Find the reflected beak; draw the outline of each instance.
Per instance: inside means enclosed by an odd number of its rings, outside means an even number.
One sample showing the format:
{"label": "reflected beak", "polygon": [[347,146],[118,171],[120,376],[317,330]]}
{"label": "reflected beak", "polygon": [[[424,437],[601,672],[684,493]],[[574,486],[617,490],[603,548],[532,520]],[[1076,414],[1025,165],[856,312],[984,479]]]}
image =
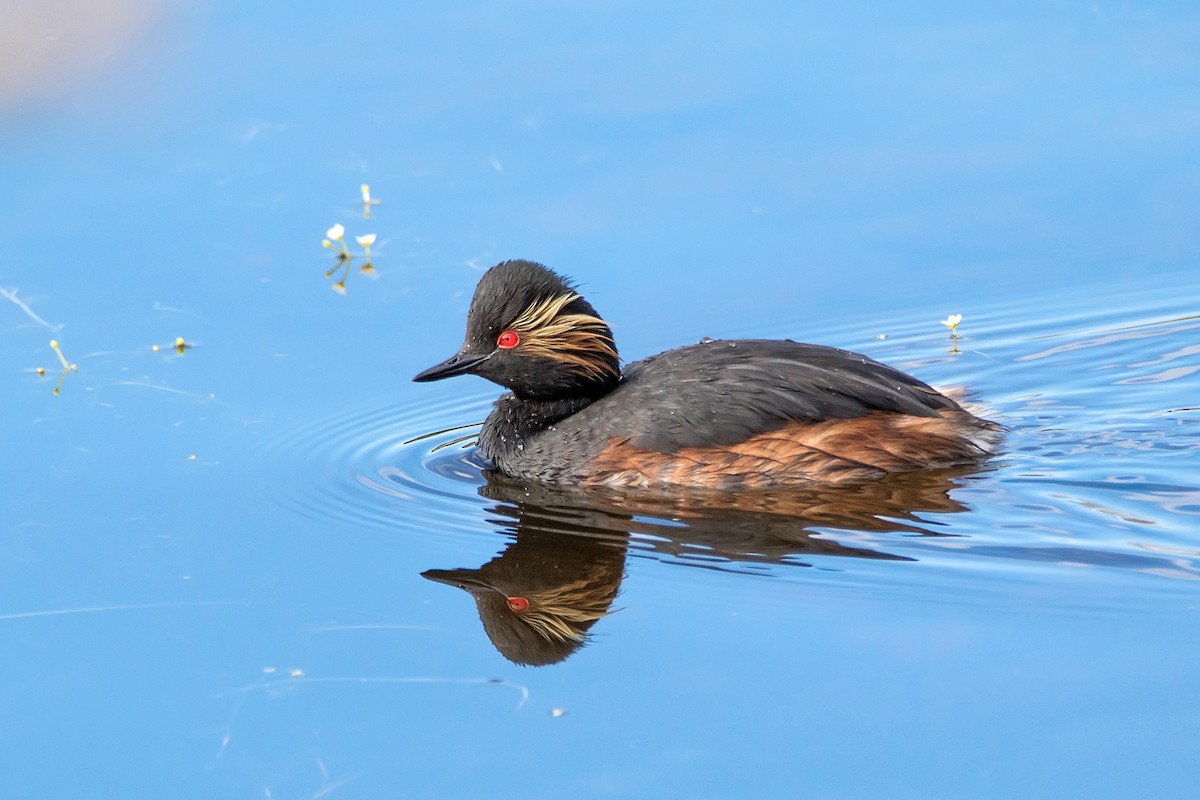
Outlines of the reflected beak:
{"label": "reflected beak", "polygon": [[482,590],[491,590],[489,586],[478,578],[477,570],[463,569],[450,569],[444,570],[432,569],[420,573],[422,577],[437,583],[456,587],[472,593]]}
{"label": "reflected beak", "polygon": [[471,372],[477,365],[490,358],[493,353],[481,354],[468,354],[460,352],[441,363],[423,371],[411,379],[416,382],[429,382]]}

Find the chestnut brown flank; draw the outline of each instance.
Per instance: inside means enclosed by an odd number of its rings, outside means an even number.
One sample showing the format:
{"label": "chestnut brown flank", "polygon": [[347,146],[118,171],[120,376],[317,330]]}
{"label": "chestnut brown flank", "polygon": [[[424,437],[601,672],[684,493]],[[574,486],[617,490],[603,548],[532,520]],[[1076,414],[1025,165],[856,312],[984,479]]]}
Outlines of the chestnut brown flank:
{"label": "chestnut brown flank", "polygon": [[937,469],[978,461],[982,451],[972,440],[989,437],[996,428],[960,410],[946,410],[937,417],[920,417],[879,411],[860,418],[791,423],[781,428],[726,446],[684,448],[671,454],[649,451],[630,445],[628,439],[612,439],[590,466],[583,482],[611,486],[636,487],[663,484],[687,484],[719,489],[764,488],[809,480],[832,482],[873,478],[889,473],[932,468]]}

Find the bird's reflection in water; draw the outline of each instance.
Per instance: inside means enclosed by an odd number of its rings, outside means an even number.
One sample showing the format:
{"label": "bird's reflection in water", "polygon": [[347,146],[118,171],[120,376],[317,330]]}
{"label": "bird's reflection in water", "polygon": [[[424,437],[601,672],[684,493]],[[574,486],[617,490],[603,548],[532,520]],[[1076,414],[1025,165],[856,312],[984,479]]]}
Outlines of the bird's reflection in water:
{"label": "bird's reflection in water", "polygon": [[479,493],[496,503],[491,509],[497,531],[514,536],[504,551],[479,568],[432,570],[421,573],[428,579],[464,589],[474,597],[483,626],[496,649],[513,663],[539,666],[560,662],[584,646],[595,623],[611,612],[623,578],[626,553],[631,548],[669,557],[676,562],[708,567],[765,564],[808,566],[807,556],[834,556],[903,561],[912,559],[865,546],[856,546],[831,538],[840,530],[853,540],[853,533],[905,532],[939,536],[918,515],[924,512],[954,513],[967,509],[949,495],[968,471],[896,474],[880,481],[847,486],[815,486],[798,490],[730,494],[673,490],[668,494],[588,490],[523,483],[494,473],[485,473],[487,481]]}
{"label": "bird's reflection in water", "polygon": [[560,662],[584,645],[591,627],[610,611],[624,574],[625,542],[608,538],[596,538],[586,534],[573,535],[532,527],[519,526],[516,539],[499,555],[478,569],[429,570],[421,574],[431,580],[457,586],[471,593],[488,636],[498,651],[514,663],[538,666]]}

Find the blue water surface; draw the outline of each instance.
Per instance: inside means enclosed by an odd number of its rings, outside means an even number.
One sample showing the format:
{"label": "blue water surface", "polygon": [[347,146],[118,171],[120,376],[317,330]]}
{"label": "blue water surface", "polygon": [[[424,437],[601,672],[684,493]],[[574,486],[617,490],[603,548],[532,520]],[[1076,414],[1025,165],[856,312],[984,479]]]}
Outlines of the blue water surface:
{"label": "blue water surface", "polygon": [[[11,46],[0,51],[0,397],[4,523],[0,530],[0,711],[3,796],[232,798],[475,797],[902,798],[1191,797],[1200,777],[1200,469],[1200,11],[1187,4],[878,4],[394,3],[14,2],[0,11]],[[457,427],[481,421],[499,390],[475,377],[417,386],[408,378],[457,349],[470,296],[483,269],[505,258],[536,258],[572,276],[612,325],[627,361],[706,337],[788,337],[856,349],[942,386],[965,386],[1008,431],[1004,452],[981,469],[749,501],[578,496],[489,478]],[[454,587],[469,575],[590,613],[585,641],[562,652],[512,643],[504,617]],[[320,240],[340,223],[355,259],[342,267]],[[370,270],[355,236],[375,233]],[[447,586],[421,574],[464,569]],[[956,338],[939,321],[961,312]]]}

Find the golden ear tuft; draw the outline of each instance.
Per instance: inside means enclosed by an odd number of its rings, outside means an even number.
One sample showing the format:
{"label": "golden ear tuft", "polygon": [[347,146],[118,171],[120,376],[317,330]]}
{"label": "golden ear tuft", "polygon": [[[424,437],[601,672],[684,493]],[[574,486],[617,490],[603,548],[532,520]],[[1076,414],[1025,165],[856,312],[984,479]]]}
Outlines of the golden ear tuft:
{"label": "golden ear tuft", "polygon": [[508,328],[521,334],[521,347],[525,353],[550,358],[571,366],[591,379],[619,378],[618,358],[607,324],[596,316],[581,313],[565,314],[560,313],[581,295],[572,292],[537,301],[519,315]]}
{"label": "golden ear tuft", "polygon": [[533,304],[518,316],[509,327],[515,330],[526,332],[534,331],[547,325],[569,304],[581,296],[572,292],[558,296],[546,298]]}

